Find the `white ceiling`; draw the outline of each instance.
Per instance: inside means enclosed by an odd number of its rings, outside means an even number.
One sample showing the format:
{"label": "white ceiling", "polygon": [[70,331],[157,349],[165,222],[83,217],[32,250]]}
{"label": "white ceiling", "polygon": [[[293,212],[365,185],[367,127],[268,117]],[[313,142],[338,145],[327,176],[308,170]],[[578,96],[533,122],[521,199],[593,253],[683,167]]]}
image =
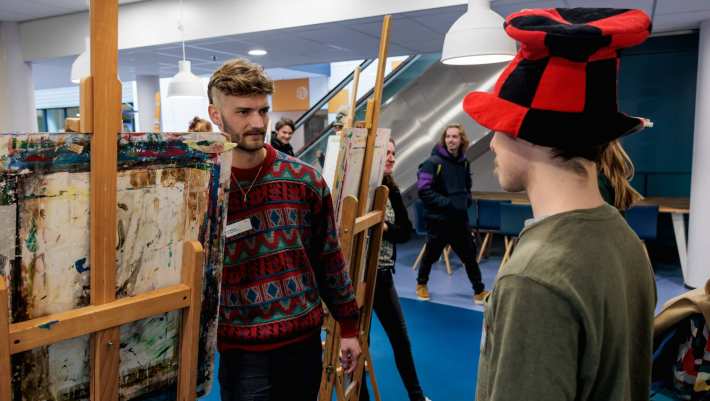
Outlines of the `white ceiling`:
{"label": "white ceiling", "polygon": [[[0,3],[0,21],[24,21],[74,13],[81,12],[88,10],[88,4],[89,0],[2,0]],[[124,4],[137,2],[145,0],[119,0],[119,4]]]}
{"label": "white ceiling", "polygon": [[[204,75],[209,74],[227,59],[241,56],[250,58],[269,68],[353,60],[376,57],[381,27],[381,17],[375,17],[341,22],[191,41],[187,43],[187,58],[192,61],[193,72]],[[525,8],[556,7],[600,7],[641,8],[654,17],[654,33],[698,28],[700,22],[710,18],[710,0],[492,0],[492,8],[503,16]],[[391,26],[389,54],[393,56],[412,54],[440,52],[445,34],[457,18],[465,12],[466,6],[462,5],[394,15]],[[158,46],[121,50],[119,56],[119,73],[123,81],[132,80],[139,74],[150,74],[164,77],[174,75],[177,71],[177,62],[181,57],[181,48],[179,43]],[[33,64],[35,87],[39,89],[71,85],[68,78],[73,56]],[[0,7],[0,20],[6,19],[6,3],[16,6],[16,13],[35,18],[48,15],[49,10],[60,5],[65,9],[81,6],[76,3],[83,3],[86,10],[85,0],[2,0]],[[268,55],[260,57],[247,56],[247,51],[254,48],[263,48],[269,51]]]}

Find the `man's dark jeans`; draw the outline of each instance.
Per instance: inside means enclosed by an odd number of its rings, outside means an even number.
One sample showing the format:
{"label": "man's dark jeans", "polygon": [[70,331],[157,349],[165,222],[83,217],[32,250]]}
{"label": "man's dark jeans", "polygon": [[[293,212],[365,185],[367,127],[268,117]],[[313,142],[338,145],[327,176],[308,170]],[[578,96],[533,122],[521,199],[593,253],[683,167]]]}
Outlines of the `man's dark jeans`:
{"label": "man's dark jeans", "polygon": [[290,345],[274,350],[259,352],[252,352],[240,350],[229,350],[220,354],[219,377],[222,401],[316,401],[320,384],[322,365],[322,349],[319,335],[314,335],[305,341]]}

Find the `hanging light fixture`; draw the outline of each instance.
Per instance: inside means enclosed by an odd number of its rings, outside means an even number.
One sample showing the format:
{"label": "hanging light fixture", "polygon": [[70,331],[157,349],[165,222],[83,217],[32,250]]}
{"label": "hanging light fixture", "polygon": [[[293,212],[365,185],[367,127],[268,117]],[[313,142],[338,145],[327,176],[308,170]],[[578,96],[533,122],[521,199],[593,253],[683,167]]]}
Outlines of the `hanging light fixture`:
{"label": "hanging light fixture", "polygon": [[90,41],[89,37],[85,37],[85,49],[76,59],[72,65],[71,70],[71,82],[77,84],[81,83],[81,79],[90,75]]}
{"label": "hanging light fixture", "polygon": [[180,0],[179,19],[178,28],[181,32],[182,52],[182,59],[178,63],[178,73],[172,79],[168,86],[167,97],[204,97],[204,92],[202,83],[199,77],[198,77],[191,72],[191,65],[190,61],[186,60],[184,27],[182,23],[183,13],[183,1]]}
{"label": "hanging light fixture", "polygon": [[469,0],[467,12],[458,19],[451,27],[445,37],[441,59],[442,63],[450,65],[471,65],[486,64],[510,61],[516,54],[515,42],[506,35],[503,27],[504,21],[502,17],[491,10],[489,0]]}

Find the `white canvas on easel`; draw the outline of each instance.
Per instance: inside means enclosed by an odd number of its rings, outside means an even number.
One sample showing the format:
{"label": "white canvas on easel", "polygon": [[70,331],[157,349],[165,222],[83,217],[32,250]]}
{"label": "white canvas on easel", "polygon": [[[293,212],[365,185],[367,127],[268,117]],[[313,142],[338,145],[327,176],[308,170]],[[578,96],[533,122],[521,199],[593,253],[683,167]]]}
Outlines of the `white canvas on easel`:
{"label": "white canvas on easel", "polygon": [[329,135],[327,143],[324,164],[322,174],[325,181],[329,188],[333,191],[338,160],[341,138],[339,134]]}
{"label": "white canvas on easel", "polygon": [[384,174],[384,167],[386,159],[387,145],[390,139],[391,131],[389,128],[378,128],[375,145],[375,151],[373,157],[371,174],[368,189],[368,201],[366,210],[371,210],[374,197],[375,190],[381,185]]}

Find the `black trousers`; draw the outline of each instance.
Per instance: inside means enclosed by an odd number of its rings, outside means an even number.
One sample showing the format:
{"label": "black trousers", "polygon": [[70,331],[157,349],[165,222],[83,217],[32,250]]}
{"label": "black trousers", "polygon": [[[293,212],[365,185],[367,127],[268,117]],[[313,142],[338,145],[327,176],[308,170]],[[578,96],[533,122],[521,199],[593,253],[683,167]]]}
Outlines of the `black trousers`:
{"label": "black trousers", "polygon": [[[406,326],[398,295],[394,286],[392,270],[379,270],[376,285],[373,309],[382,325],[391,345],[398,371],[409,396],[409,401],[424,401],[424,395],[417,376]],[[370,400],[366,384],[361,387],[360,401]]]}
{"label": "black trousers", "polygon": [[446,224],[439,222],[427,222],[427,230],[428,228],[426,248],[422,258],[417,280],[417,284],[427,284],[431,270],[432,264],[439,260],[446,245],[451,245],[452,249],[459,257],[465,265],[466,272],[475,293],[477,294],[483,291],[485,287],[482,281],[481,273],[476,258],[476,248],[470,230],[466,224],[461,224],[454,222],[450,224]]}
{"label": "black trousers", "polygon": [[219,378],[222,401],[317,401],[322,369],[322,350],[320,338],[317,334],[305,341],[283,347],[275,350],[259,352],[251,352],[239,350],[230,350],[220,354]]}

